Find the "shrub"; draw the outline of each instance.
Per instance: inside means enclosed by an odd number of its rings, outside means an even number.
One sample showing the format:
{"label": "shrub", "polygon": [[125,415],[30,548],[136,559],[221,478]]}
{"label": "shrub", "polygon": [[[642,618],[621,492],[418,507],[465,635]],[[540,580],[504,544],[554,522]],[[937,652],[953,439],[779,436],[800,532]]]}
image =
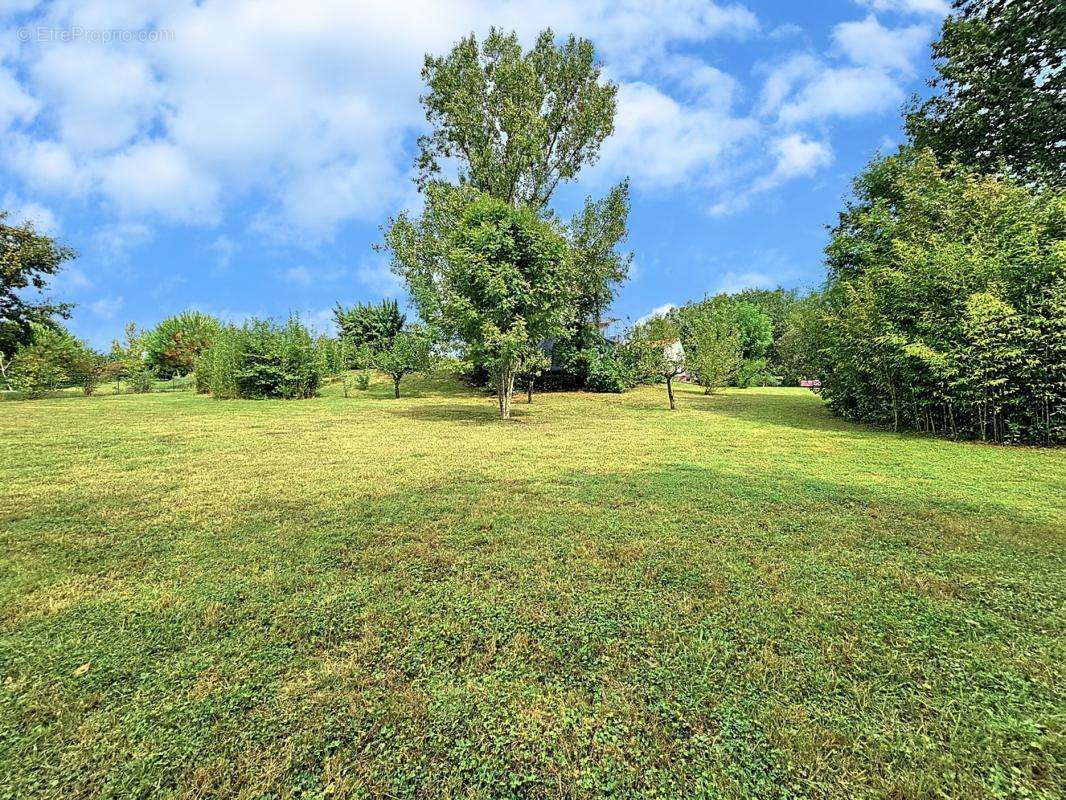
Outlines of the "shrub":
{"label": "shrub", "polygon": [[142,337],[147,365],[163,378],[189,374],[193,371],[198,355],[209,347],[220,330],[220,324],[215,318],[197,311],[188,311],[165,319]]}
{"label": "shrub", "polygon": [[183,376],[175,376],[159,387],[161,391],[168,392],[175,392],[192,391],[195,387],[195,380],[193,376],[189,375]]}
{"label": "shrub", "polygon": [[591,360],[585,383],[586,390],[591,392],[608,393],[620,393],[632,388],[635,384],[634,373],[630,366],[624,359],[612,354],[598,354],[595,358]]}
{"label": "shrub", "polygon": [[253,320],[240,327],[231,326],[222,330],[213,345],[202,353],[197,363],[196,383],[198,390],[207,389],[216,399],[245,398],[272,398],[295,399],[316,396],[322,375],[320,359],[316,355],[314,343],[308,330],[294,317],[283,325],[263,320]]}
{"label": "shrub", "polygon": [[32,340],[17,351],[8,370],[11,387],[32,397],[42,397],[64,385],[75,383],[81,386],[85,394],[91,394],[98,383],[103,370],[103,359],[83,342],[61,328],[41,325],[32,325]]}
{"label": "shrub", "polygon": [[139,394],[150,393],[154,391],[156,376],[153,371],[146,366],[133,369],[127,372],[127,379],[129,383],[131,392]]}

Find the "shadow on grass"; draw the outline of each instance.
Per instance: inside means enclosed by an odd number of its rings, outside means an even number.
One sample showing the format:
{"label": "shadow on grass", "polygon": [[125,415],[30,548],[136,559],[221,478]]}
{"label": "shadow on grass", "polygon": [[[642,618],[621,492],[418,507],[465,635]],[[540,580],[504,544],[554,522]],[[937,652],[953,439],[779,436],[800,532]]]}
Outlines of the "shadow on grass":
{"label": "shadow on grass", "polygon": [[[417,406],[391,410],[392,414],[414,420],[436,422],[444,422],[474,425],[499,424],[509,422],[500,420],[498,407],[494,403],[487,401],[483,404],[421,404]],[[527,416],[527,412],[512,406],[510,422],[521,422],[523,417]]]}

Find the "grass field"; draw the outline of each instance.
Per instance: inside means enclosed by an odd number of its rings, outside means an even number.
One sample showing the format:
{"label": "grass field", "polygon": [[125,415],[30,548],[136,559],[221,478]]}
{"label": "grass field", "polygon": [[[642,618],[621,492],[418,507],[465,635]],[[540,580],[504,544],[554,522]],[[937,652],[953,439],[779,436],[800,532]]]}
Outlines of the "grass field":
{"label": "grass field", "polygon": [[495,420],[494,400],[445,383],[410,380],[409,397],[394,401],[384,380],[353,400],[331,387],[317,401],[215,401],[188,393],[0,402],[0,798],[155,797],[508,797],[923,798],[1060,797],[1066,774],[1066,452],[955,443],[864,429],[828,417],[817,397],[796,388],[732,391],[708,397],[681,386],[678,412],[667,412],[661,386],[623,395],[541,394],[508,425]]}

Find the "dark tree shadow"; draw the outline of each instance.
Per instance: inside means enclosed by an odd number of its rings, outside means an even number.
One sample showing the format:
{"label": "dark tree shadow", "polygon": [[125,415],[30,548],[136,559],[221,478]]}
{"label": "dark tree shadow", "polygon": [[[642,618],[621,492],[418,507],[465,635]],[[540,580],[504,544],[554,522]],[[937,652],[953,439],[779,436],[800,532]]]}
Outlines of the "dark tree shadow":
{"label": "dark tree shadow", "polygon": [[443,422],[474,425],[521,423],[528,413],[512,406],[510,420],[504,421],[500,419],[498,407],[492,402],[486,401],[484,405],[438,403],[434,404],[420,404],[416,406],[389,410],[394,415],[414,420],[434,422]]}

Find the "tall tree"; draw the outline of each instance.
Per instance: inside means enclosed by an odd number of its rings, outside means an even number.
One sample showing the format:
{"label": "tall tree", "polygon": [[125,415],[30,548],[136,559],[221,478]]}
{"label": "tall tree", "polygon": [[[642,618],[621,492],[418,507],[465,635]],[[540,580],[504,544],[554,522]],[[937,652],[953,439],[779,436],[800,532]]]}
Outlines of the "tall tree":
{"label": "tall tree", "polygon": [[599,322],[614,298],[615,287],[627,279],[632,260],[632,253],[621,253],[618,248],[627,236],[627,221],[630,204],[628,180],[624,180],[603,198],[597,201],[587,198],[581,211],[572,218],[568,229],[577,284],[575,295],[575,318],[579,324],[594,324]]}
{"label": "tall tree", "polygon": [[561,45],[556,45],[551,29],[542,31],[532,49],[524,53],[516,35],[493,28],[480,46],[473,34],[461,40],[445,57],[426,56],[423,74],[428,89],[421,99],[434,132],[419,139],[418,178],[421,189],[440,173],[442,159],[458,159],[459,180],[510,204],[527,204],[538,210],[546,205],[558,185],[575,177],[582,167],[597,160],[601,143],[613,130],[617,86],[600,80],[600,71],[591,42],[571,36]]}
{"label": "tall tree", "polygon": [[939,92],[908,114],[907,128],[917,146],[931,148],[943,162],[956,161],[990,173],[1005,167],[1009,173],[1024,180],[1066,185],[1066,5],[1060,0],[954,0],[954,13],[944,21],[940,40],[933,45],[937,74],[930,85]]}
{"label": "tall tree", "polygon": [[189,310],[163,320],[153,329],[145,334],[143,340],[146,362],[160,377],[169,378],[178,375],[187,375],[193,371],[199,354],[210,346],[221,329],[221,325],[216,318],[195,310]]}
{"label": "tall tree", "polygon": [[56,274],[65,262],[77,257],[75,251],[69,247],[57,244],[52,238],[37,233],[31,223],[15,226],[6,224],[7,213],[0,210],[0,354],[9,359],[19,345],[27,343],[33,338],[34,324],[50,325],[56,316],[67,317],[71,308],[69,304],[55,303],[39,295],[47,288],[48,279]]}

